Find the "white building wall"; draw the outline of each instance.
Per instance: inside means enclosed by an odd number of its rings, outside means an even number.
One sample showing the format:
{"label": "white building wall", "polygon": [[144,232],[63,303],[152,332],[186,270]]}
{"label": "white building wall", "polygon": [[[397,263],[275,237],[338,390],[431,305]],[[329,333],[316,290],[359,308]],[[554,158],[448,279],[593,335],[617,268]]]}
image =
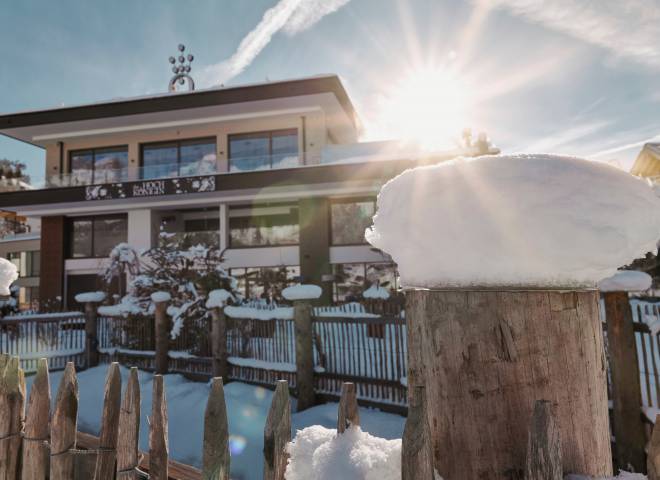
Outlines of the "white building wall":
{"label": "white building wall", "polygon": [[127,243],[133,247],[138,252],[151,248],[153,235],[152,234],[152,214],[151,209],[137,209],[128,211],[128,222]]}

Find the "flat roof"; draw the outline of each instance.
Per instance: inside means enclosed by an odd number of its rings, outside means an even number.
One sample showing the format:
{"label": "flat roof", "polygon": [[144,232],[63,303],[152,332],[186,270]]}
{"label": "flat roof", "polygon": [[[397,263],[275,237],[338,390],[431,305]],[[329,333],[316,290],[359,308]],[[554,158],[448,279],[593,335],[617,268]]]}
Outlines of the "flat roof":
{"label": "flat roof", "polygon": [[359,120],[354,107],[338,75],[322,75],[312,77],[225,87],[216,87],[200,90],[181,92],[169,92],[156,95],[122,98],[101,102],[80,105],[28,111],[0,115],[0,133],[25,141],[26,139],[12,136],[12,130],[27,127],[149,113],[155,113],[176,110],[268,100],[290,97],[328,93],[333,94],[355,128],[359,128]]}

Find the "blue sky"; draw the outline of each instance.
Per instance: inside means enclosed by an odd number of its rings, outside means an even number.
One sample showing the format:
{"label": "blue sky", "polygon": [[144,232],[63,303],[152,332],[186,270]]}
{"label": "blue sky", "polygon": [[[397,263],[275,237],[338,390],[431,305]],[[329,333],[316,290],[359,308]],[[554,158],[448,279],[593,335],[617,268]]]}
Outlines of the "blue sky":
{"label": "blue sky", "polygon": [[[0,113],[104,100],[166,91],[170,73],[167,59],[182,41],[195,56],[193,75],[202,87],[291,78],[333,72],[341,76],[365,126],[364,140],[397,136],[397,122],[405,126],[406,118],[384,122],[383,105],[400,93],[404,80],[430,69],[448,71],[461,92],[460,116],[452,93],[425,107],[432,109],[426,123],[439,126],[442,135],[451,136],[446,125],[486,132],[504,152],[535,151],[575,154],[629,168],[644,141],[660,136],[660,4],[655,0],[601,0],[597,2],[558,0],[235,0],[140,1],[26,0],[4,3],[0,8]],[[0,139],[0,156],[28,162],[31,174],[42,174],[43,151],[14,141]]]}

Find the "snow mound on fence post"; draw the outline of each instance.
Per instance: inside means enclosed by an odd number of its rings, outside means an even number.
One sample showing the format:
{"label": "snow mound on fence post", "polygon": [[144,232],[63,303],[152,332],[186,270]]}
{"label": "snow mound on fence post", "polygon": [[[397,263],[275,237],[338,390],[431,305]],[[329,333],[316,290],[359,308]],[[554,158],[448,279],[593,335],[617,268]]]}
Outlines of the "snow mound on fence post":
{"label": "snow mound on fence post", "polygon": [[3,258],[0,258],[0,296],[9,296],[10,292],[9,287],[18,277],[17,267],[11,262]]}
{"label": "snow mound on fence post", "polygon": [[617,273],[610,277],[601,280],[598,284],[598,289],[602,292],[615,292],[613,291],[630,292],[645,291],[652,287],[652,277],[645,272],[626,270],[622,271],[617,271]]}
{"label": "snow mound on fence post", "polygon": [[150,297],[152,301],[152,302],[156,303],[167,302],[171,300],[171,296],[170,293],[163,291],[158,291],[153,293],[152,293]]}
{"label": "snow mound on fence post", "polygon": [[321,287],[311,284],[299,284],[285,288],[282,292],[283,297],[287,300],[292,301],[297,300],[316,299],[320,297],[322,293]]}
{"label": "snow mound on fence post", "polygon": [[375,284],[372,284],[368,289],[363,292],[363,297],[367,299],[380,299],[385,300],[389,299],[390,295],[386,289]]}
{"label": "snow mound on fence post", "polygon": [[79,303],[86,303],[90,302],[99,303],[105,300],[106,296],[104,292],[100,291],[96,291],[92,292],[86,292],[75,295],[75,300]]}
{"label": "snow mound on fence post", "polygon": [[613,275],[617,268],[650,251],[655,250],[660,231],[660,200],[645,181],[608,165],[565,156],[527,154],[507,156],[488,156],[471,159],[462,159],[407,170],[384,185],[378,197],[378,209],[371,228],[364,233],[369,243],[391,255],[399,268],[402,284],[409,287],[527,286],[554,287],[594,287],[598,280]]}
{"label": "snow mound on fence post", "polygon": [[234,300],[234,296],[228,291],[224,289],[217,289],[211,291],[208,296],[206,303],[206,309],[217,308],[221,308],[226,305],[228,300]]}
{"label": "snow mound on fence post", "polygon": [[298,431],[294,441],[288,445],[290,458],[285,475],[286,480],[337,480],[401,480],[401,439],[387,440],[370,435],[357,427],[352,427],[339,436],[335,430],[314,425]]}

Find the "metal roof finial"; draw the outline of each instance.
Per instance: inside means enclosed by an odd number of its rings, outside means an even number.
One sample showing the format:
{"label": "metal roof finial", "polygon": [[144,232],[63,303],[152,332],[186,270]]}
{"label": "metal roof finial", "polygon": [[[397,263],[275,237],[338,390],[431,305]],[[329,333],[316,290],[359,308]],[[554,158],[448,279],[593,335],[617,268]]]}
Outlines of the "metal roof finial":
{"label": "metal roof finial", "polygon": [[195,57],[191,54],[184,55],[185,45],[179,43],[178,48],[179,53],[178,57],[170,56],[169,58],[169,62],[172,66],[172,71],[174,74],[170,81],[168,90],[175,93],[177,81],[181,86],[188,80],[188,90],[192,92],[195,88],[194,80],[189,74],[191,71],[191,64]]}

